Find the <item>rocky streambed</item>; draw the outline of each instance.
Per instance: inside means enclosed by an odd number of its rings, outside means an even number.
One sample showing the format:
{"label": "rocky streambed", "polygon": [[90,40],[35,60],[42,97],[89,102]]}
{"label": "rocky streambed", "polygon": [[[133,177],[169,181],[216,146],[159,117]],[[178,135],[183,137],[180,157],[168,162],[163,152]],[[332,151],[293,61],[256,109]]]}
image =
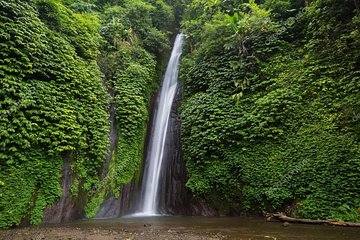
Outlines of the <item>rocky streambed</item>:
{"label": "rocky streambed", "polygon": [[360,228],[342,227],[316,225],[296,224],[285,224],[278,222],[267,222],[262,218],[198,217],[181,217],[170,216],[166,217],[136,218],[129,217],[113,219],[103,219],[81,220],[66,224],[56,224],[33,227],[18,228],[0,231],[0,240],[41,240],[45,239],[56,240],[107,240],[120,239],[129,240],[146,239],[153,240],[157,239],[192,240],[201,240],[205,239],[214,240],[230,239],[247,240],[305,240],[358,240],[360,236]]}
{"label": "rocky streambed", "polygon": [[100,228],[85,228],[74,227],[76,228],[68,227],[43,227],[39,228],[23,228],[14,230],[0,231],[0,239],[3,240],[50,240],[82,240],[86,239],[91,240],[117,240],[121,239],[126,240],[149,239],[151,240],[160,239],[173,239],[204,240],[208,239],[213,240],[223,239],[226,237],[220,234],[202,234],[187,232],[179,232],[175,230],[159,230],[150,228],[137,231],[131,231],[124,229],[113,230]]}

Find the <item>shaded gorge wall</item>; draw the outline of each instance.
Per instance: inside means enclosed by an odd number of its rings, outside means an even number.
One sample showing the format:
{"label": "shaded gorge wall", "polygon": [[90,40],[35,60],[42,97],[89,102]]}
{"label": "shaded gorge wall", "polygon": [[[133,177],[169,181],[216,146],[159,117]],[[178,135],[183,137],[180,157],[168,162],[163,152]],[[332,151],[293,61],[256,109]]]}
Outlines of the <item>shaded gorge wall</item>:
{"label": "shaded gorge wall", "polygon": [[[171,110],[165,144],[164,161],[164,165],[161,171],[159,190],[158,206],[161,213],[183,215],[204,215],[206,216],[215,215],[219,213],[204,205],[201,200],[194,199],[186,187],[187,176],[186,175],[186,167],[182,157],[180,132],[181,120],[178,111],[181,102],[182,90],[178,86]],[[111,218],[134,213],[138,211],[141,192],[140,186],[147,183],[141,178],[135,178],[121,189],[121,195],[117,198],[113,196],[105,200],[96,216],[100,218]],[[145,170],[146,153],[148,152],[149,143],[154,124],[154,116],[159,92],[156,92],[152,97],[149,109],[150,115],[148,123],[147,136],[145,141],[142,171]]]}

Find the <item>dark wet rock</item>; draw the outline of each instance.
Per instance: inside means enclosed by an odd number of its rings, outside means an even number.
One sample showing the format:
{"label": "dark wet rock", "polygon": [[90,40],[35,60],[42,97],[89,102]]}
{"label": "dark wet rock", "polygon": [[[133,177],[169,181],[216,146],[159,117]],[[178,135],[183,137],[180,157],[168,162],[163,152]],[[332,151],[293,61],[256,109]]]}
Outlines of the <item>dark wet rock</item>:
{"label": "dark wet rock", "polygon": [[113,197],[111,197],[109,198],[103,202],[98,212],[95,217],[100,218],[107,217],[109,218],[114,217],[118,217],[120,214],[120,209],[121,199]]}
{"label": "dark wet rock", "polygon": [[[177,112],[181,99],[181,89],[178,88],[171,111],[168,128],[164,157],[165,157],[164,164],[160,178],[159,195],[159,208],[161,213],[181,215],[190,215],[217,216],[219,213],[210,208],[200,200],[194,198],[185,186],[187,179],[186,169],[181,150],[180,128],[181,124],[180,118]],[[111,195],[105,200],[96,216],[97,217],[118,217],[136,212],[140,198],[140,189],[141,179],[135,179],[121,189],[121,198],[115,198]],[[155,114],[155,107],[158,93],[152,97],[149,109],[150,116],[144,150],[144,153],[147,153]],[[142,169],[146,169],[147,165],[145,155],[144,157]]]}
{"label": "dark wet rock", "polygon": [[181,101],[181,88],[179,87],[173,103],[169,120],[169,124],[165,148],[165,164],[160,181],[160,192],[159,207],[163,213],[182,215],[196,215],[211,216],[218,215],[218,213],[208,207],[201,201],[193,198],[193,196],[185,186],[187,179],[186,167],[183,159],[180,130],[181,126],[181,120],[178,111]]}
{"label": "dark wet rock", "polygon": [[77,219],[83,217],[84,199],[80,197],[75,201],[73,200],[70,189],[75,176],[71,171],[71,156],[65,156],[64,164],[62,170],[62,179],[61,183],[63,192],[62,193],[62,197],[50,207],[45,210],[44,214],[44,218],[43,223],[59,223],[66,222]]}

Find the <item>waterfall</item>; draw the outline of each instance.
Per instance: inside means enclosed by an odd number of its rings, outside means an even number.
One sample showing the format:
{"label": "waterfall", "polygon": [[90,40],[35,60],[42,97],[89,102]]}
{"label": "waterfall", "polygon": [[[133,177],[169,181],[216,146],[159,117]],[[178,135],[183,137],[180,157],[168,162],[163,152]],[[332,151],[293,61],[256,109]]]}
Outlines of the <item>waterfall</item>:
{"label": "waterfall", "polygon": [[177,89],[178,83],[178,79],[179,65],[182,48],[183,35],[179,33],[176,37],[170,59],[165,74],[157,103],[157,104],[151,137],[149,143],[150,144],[146,159],[146,166],[144,170],[143,180],[141,188],[141,196],[138,211],[135,215],[146,215],[150,216],[159,214],[158,209],[158,204],[159,182],[164,160],[165,145],[167,134],[170,112]]}

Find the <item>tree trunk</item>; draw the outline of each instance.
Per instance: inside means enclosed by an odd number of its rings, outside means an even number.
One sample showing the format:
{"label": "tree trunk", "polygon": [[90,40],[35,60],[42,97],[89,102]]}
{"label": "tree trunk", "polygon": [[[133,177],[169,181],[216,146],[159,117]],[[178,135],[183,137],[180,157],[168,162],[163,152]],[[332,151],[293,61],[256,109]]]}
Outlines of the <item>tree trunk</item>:
{"label": "tree trunk", "polygon": [[316,224],[321,224],[339,226],[356,227],[360,227],[360,223],[346,222],[333,221],[325,220],[317,220],[309,219],[295,218],[289,217],[282,213],[277,213],[273,214],[269,214],[267,219],[270,221],[274,219],[286,222],[293,223],[297,223]]}

